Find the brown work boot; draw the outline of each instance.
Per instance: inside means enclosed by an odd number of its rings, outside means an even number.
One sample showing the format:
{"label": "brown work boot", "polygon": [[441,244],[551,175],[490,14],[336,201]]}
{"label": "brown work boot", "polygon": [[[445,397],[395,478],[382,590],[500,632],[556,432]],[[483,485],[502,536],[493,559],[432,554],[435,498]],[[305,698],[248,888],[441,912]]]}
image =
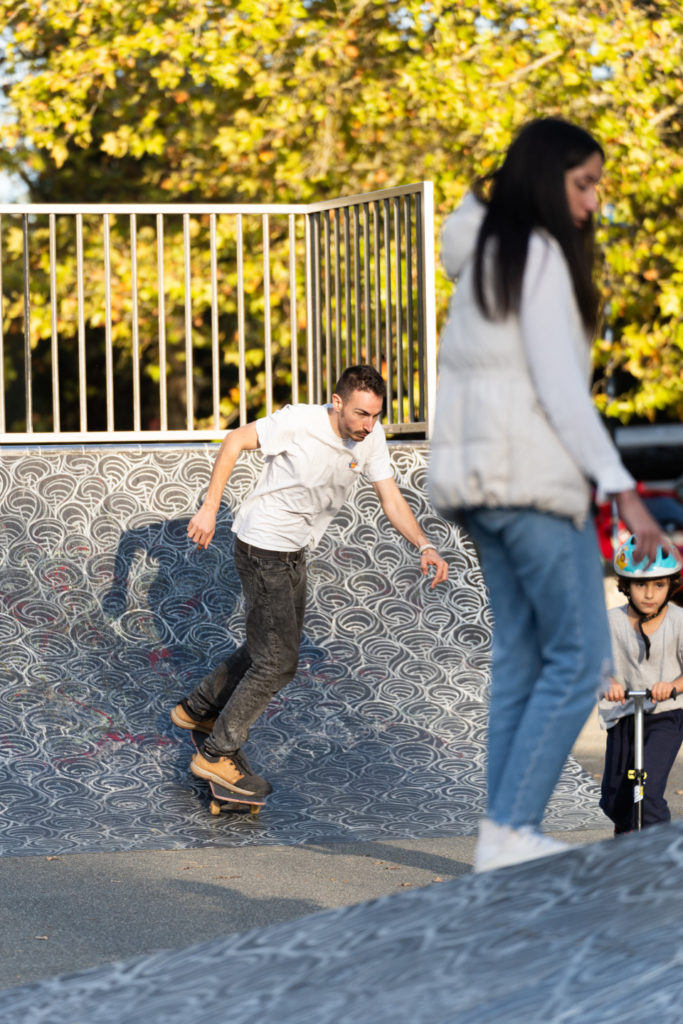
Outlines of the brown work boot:
{"label": "brown work boot", "polygon": [[197,719],[190,710],[186,700],[184,699],[170,712],[170,716],[173,723],[180,728],[199,731],[208,735],[212,732],[216,721],[216,717],[208,717],[201,719]]}
{"label": "brown work boot", "polygon": [[214,756],[203,751],[195,753],[191,760],[190,769],[192,773],[198,777],[211,781],[236,793],[256,797],[264,797],[272,792],[272,786],[263,778],[254,773],[244,755],[239,750],[227,755]]}

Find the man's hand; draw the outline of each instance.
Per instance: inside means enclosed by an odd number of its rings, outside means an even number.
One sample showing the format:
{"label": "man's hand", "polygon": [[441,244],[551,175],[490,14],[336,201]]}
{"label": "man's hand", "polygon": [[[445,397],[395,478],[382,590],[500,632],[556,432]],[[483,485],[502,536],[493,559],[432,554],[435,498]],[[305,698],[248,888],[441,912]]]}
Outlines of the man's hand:
{"label": "man's hand", "polygon": [[372,483],[383,511],[394,528],[407,540],[417,548],[426,548],[421,554],[421,571],[426,576],[431,565],[435,567],[436,571],[431,588],[448,578],[448,565],[434,548],[427,546],[429,542],[419,525],[393,477],[380,481],[376,481]]}
{"label": "man's hand", "polygon": [[229,432],[223,440],[215,461],[205,498],[199,510],[189,522],[187,531],[189,539],[196,543],[198,547],[206,549],[213,538],[215,531],[217,514],[225,487],[240,453],[245,450],[254,450],[260,447],[256,423],[248,423]]}
{"label": "man's hand", "polygon": [[187,529],[188,537],[200,548],[206,549],[212,540],[215,533],[216,523],[216,513],[202,505],[199,510],[190,521]]}
{"label": "man's hand", "polygon": [[424,576],[428,575],[430,566],[434,566],[436,570],[430,586],[431,590],[439,583],[447,580],[449,569],[448,564],[438,553],[435,549],[430,548],[421,553],[421,570]]}

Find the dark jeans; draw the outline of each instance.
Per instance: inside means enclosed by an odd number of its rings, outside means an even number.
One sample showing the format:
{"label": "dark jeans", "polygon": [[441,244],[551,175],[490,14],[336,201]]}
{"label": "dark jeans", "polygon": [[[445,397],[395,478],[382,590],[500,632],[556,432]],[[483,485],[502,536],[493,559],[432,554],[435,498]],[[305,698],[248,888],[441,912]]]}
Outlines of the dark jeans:
{"label": "dark jeans", "polygon": [[[642,827],[670,821],[671,814],[664,796],[668,777],[683,740],[683,708],[656,714],[647,712],[644,716],[643,737],[643,765],[646,772],[642,811]],[[627,778],[628,770],[633,767],[634,752],[633,715],[626,715],[618,720],[608,731],[600,807],[614,823],[616,834],[632,831],[634,827],[633,781]]]}
{"label": "dark jeans", "polygon": [[293,677],[297,669],[306,598],[306,551],[292,552],[267,551],[245,544],[237,538],[234,558],[244,593],[246,609],[246,642],[201,681],[188,698],[190,709],[202,717],[219,713],[214,729],[205,742],[205,750],[213,756],[235,752],[246,742],[250,727],[263,712],[271,700]]}

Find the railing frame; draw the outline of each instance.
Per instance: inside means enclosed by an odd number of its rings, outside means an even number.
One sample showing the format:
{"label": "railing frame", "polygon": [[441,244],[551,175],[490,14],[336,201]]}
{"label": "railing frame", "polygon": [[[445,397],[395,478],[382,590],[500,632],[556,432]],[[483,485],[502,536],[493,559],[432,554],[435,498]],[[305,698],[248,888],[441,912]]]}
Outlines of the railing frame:
{"label": "railing frame", "polygon": [[[386,364],[388,410],[396,398],[397,415],[385,423],[388,434],[429,436],[434,409],[437,342],[436,330],[433,185],[422,183],[307,204],[0,204],[0,299],[2,303],[3,218],[23,218],[23,294],[26,431],[7,431],[3,366],[6,346],[0,307],[0,442],[16,444],[188,441],[215,439],[226,432],[218,426],[220,395],[216,221],[222,215],[235,217],[237,262],[237,316],[240,424],[247,421],[246,389],[243,221],[246,216],[261,218],[263,247],[264,355],[267,413],[273,409],[273,372],[271,352],[269,227],[271,217],[286,217],[289,242],[290,333],[292,366],[302,367],[304,352],[300,347],[296,283],[296,219],[303,219],[305,302],[305,349],[308,401],[329,401],[337,369],[360,360],[361,350],[373,365]],[[83,218],[91,214],[102,218],[104,235],[106,431],[87,429],[86,343]],[[32,428],[33,413],[29,220],[47,215],[49,228],[49,280],[50,286],[53,431],[37,431]],[[110,223],[109,215],[129,218],[131,240],[133,430],[118,430],[114,422],[114,369],[113,364]],[[75,216],[79,431],[62,431],[59,393],[56,264],[56,217]],[[210,240],[212,384],[213,427],[197,430],[189,416],[194,407],[190,246],[190,217],[209,216]],[[156,218],[160,429],[143,429],[140,420],[140,353],[138,331],[137,219],[146,215]],[[169,215],[182,217],[184,264],[185,376],[187,419],[186,429],[168,429],[164,276],[164,222]],[[418,363],[419,418],[402,419],[404,396],[412,410],[415,404],[412,372],[407,374],[407,395],[404,391],[404,358]],[[291,402],[300,401],[298,373],[292,373]],[[342,350],[342,312],[346,326],[347,359]]]}

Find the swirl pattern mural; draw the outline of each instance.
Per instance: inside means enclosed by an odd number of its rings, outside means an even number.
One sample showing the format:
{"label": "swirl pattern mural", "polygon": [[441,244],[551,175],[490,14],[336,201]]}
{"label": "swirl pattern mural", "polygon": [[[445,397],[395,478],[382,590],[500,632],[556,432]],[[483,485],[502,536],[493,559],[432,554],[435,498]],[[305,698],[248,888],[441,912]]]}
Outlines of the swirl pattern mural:
{"label": "swirl pattern mural", "polygon": [[[252,730],[248,756],[276,787],[259,819],[233,814],[209,817],[206,788],[189,774],[190,738],[170,725],[168,710],[242,639],[240,587],[232,561],[231,515],[255,482],[260,457],[243,458],[233,474],[214,541],[207,551],[196,552],[186,538],[186,526],[207,485],[216,448],[207,446],[5,450],[0,467],[0,739],[4,754],[0,768],[0,851],[12,855],[243,844],[416,837],[473,833],[484,799],[484,747],[490,624],[482,579],[470,543],[431,510],[424,496],[426,446],[397,445],[391,449],[396,475],[426,531],[450,561],[451,582],[433,593],[427,588],[413,553],[382,517],[372,488],[361,486],[310,559],[310,597],[299,673]],[[553,799],[547,823],[556,829],[602,824],[596,788],[579,766],[570,761]]]}

